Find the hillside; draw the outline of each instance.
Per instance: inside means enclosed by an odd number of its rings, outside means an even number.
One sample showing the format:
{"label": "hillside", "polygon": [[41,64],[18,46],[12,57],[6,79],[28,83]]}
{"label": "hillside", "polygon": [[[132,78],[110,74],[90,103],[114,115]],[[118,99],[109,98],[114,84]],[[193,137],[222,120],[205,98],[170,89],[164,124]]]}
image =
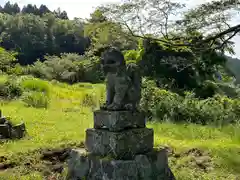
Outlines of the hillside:
{"label": "hillside", "polygon": [[240,59],[236,58],[234,58],[227,56],[228,60],[226,64],[230,71],[234,74],[236,79],[236,83],[238,83],[239,85],[240,81]]}
{"label": "hillside", "polygon": [[[66,171],[62,171],[56,168],[62,165],[62,162],[55,159],[42,159],[43,153],[46,148],[51,150],[53,148],[82,146],[85,134],[85,129],[91,127],[93,122],[92,110],[96,109],[104,98],[104,85],[100,84],[79,83],[71,86],[66,84],[54,82],[49,82],[37,79],[28,78],[24,77],[21,84],[26,88],[37,87],[46,87],[49,91],[50,103],[47,109],[41,108],[27,107],[22,98],[9,102],[1,101],[1,107],[3,114],[12,118],[14,122],[18,122],[22,120],[26,123],[28,134],[24,139],[16,141],[12,141],[0,143],[0,164],[9,164],[9,168],[5,170],[0,168],[0,179],[13,180],[24,180],[29,179],[33,180],[52,179],[64,179]],[[223,127],[218,127],[189,124],[175,124],[168,122],[158,123],[148,122],[148,127],[154,128],[155,136],[155,147],[165,146],[169,148],[170,164],[177,179],[182,180],[188,180],[197,179],[201,180],[208,179],[225,179],[234,180],[240,177],[240,156],[239,152],[240,146],[240,126],[230,125]],[[6,77],[1,77],[2,82]]]}

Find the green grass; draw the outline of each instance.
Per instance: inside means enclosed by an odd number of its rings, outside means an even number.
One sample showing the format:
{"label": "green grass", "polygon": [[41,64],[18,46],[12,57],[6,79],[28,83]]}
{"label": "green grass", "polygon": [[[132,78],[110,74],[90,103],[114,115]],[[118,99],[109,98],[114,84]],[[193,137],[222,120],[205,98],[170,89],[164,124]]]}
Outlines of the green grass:
{"label": "green grass", "polygon": [[[98,107],[100,102],[103,98],[104,92],[104,86],[100,84],[93,85],[86,83],[81,83],[76,85],[70,86],[66,84],[55,82],[49,83],[49,95],[51,99],[48,109],[38,108],[26,107],[23,102],[19,100],[8,102],[1,102],[0,106],[5,116],[10,116],[15,123],[22,121],[26,123],[28,134],[25,138],[15,141],[11,141],[0,143],[0,156],[7,157],[8,161],[14,162],[18,164],[15,168],[4,171],[0,171],[0,180],[4,179],[9,180],[27,180],[29,179],[34,180],[43,179],[44,173],[35,169],[23,167],[24,162],[30,162],[35,166],[41,166],[39,159],[39,154],[36,150],[43,148],[52,148],[72,144],[79,144],[84,141],[86,128],[91,128],[93,125],[93,116],[92,111]],[[153,128],[155,133],[155,146],[167,146],[174,150],[175,154],[180,154],[180,157],[170,156],[169,160],[170,166],[178,180],[190,180],[194,179],[205,180],[219,180],[223,179],[234,180],[240,178],[240,125],[231,125],[223,127],[205,126],[189,124],[175,124],[166,122],[164,123],[148,123],[148,127]],[[190,155],[186,156],[183,154],[194,147],[208,154],[211,160],[208,171],[198,167],[192,162],[196,157]],[[89,101],[88,93],[91,96]],[[39,80],[34,79],[35,83]],[[26,86],[31,88],[31,85]],[[90,102],[88,105],[86,102]],[[61,179],[59,176],[57,179]]]}

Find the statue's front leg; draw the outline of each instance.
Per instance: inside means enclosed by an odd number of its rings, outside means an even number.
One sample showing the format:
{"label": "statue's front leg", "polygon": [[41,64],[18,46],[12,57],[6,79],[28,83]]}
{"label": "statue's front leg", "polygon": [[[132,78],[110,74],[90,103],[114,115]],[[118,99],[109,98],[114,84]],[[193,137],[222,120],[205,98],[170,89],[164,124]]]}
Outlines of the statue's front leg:
{"label": "statue's front leg", "polygon": [[109,105],[112,104],[114,97],[114,78],[112,74],[107,74],[106,81],[106,101],[101,107],[101,109],[107,110]]}
{"label": "statue's front leg", "polygon": [[110,105],[113,101],[114,97],[114,85],[112,84],[108,84],[107,87],[106,101],[106,105]]}
{"label": "statue's front leg", "polygon": [[118,110],[123,109],[126,102],[124,102],[124,99],[126,95],[126,93],[129,87],[128,83],[125,78],[126,77],[118,77],[117,79],[116,77],[115,88],[114,93],[115,91],[114,97],[112,102],[108,107],[109,110]]}

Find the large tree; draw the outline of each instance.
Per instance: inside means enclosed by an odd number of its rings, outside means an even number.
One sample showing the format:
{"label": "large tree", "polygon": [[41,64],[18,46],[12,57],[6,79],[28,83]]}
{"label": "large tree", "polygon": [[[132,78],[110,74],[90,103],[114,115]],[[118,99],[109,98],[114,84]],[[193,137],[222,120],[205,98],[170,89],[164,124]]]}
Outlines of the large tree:
{"label": "large tree", "polygon": [[113,46],[117,47],[122,50],[131,49],[135,48],[136,46],[136,38],[132,37],[129,33],[125,31],[121,25],[121,24],[110,21],[105,17],[102,10],[98,9],[97,9],[91,14],[90,15],[90,19],[88,19],[88,21],[85,25],[84,31],[85,35],[91,39],[91,48],[94,52],[98,52],[98,50],[99,50],[106,47],[107,46]]}
{"label": "large tree", "polygon": [[17,3],[11,4],[9,0],[4,6],[2,10],[2,12],[9,14],[16,14],[20,12],[20,9]]}
{"label": "large tree", "polygon": [[106,5],[101,8],[108,20],[121,24],[127,30],[135,37],[143,39],[143,46],[144,52],[140,64],[146,75],[159,79],[163,78],[169,82],[174,82],[177,88],[196,88],[204,81],[210,79],[214,79],[214,76],[217,71],[219,66],[224,66],[226,59],[223,55],[225,52],[234,53],[233,48],[233,43],[231,40],[240,30],[240,24],[230,25],[231,21],[238,9],[240,0],[223,0],[213,1],[188,9],[185,4],[176,1],[166,0],[128,0],[120,4],[114,4]]}
{"label": "large tree", "polygon": [[51,13],[43,15],[42,17],[31,14],[18,14],[14,16],[7,14],[0,14],[0,45],[8,50],[13,50],[18,52],[18,56],[20,64],[30,64],[37,60],[37,58],[42,59],[45,54],[53,55],[59,55],[62,53],[76,53],[83,54],[89,45],[88,39],[84,37],[84,29],[83,25],[81,21],[75,20],[65,20],[57,18]]}
{"label": "large tree", "polygon": [[105,15],[112,20],[122,24],[131,32],[133,36],[144,38],[149,38],[149,34],[151,34],[150,39],[163,42],[164,43],[173,46],[190,46],[198,49],[202,48],[206,45],[217,49],[221,49],[231,44],[230,40],[240,31],[240,24],[235,24],[234,26],[230,26],[230,22],[239,10],[240,0],[218,0],[199,5],[196,7],[191,9],[187,9],[184,4],[175,1],[167,0],[128,0],[121,4],[112,4],[101,7],[105,11]]}

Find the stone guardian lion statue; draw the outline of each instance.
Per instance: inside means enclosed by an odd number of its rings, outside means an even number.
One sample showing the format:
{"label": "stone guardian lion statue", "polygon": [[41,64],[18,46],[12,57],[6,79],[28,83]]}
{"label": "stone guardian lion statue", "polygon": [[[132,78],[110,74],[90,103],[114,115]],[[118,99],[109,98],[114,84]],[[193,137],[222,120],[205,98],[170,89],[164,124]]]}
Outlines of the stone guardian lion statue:
{"label": "stone guardian lion statue", "polygon": [[100,109],[115,111],[120,110],[126,110],[137,111],[138,107],[141,97],[141,79],[140,72],[136,64],[132,63],[126,65],[123,54],[115,48],[111,47],[104,51],[101,56],[101,64],[104,72],[106,76],[106,86],[107,90],[106,99],[106,103]]}

